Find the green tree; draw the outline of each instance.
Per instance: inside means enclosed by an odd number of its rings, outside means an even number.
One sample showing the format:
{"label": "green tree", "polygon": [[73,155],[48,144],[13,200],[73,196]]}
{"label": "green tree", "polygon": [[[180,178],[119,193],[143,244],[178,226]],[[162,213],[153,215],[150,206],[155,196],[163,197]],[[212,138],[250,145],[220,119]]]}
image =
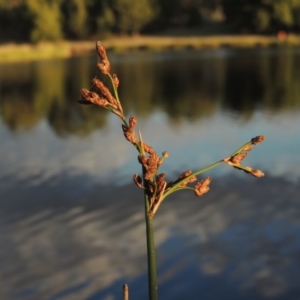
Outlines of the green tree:
{"label": "green tree", "polygon": [[32,30],[30,36],[31,41],[36,42],[43,40],[55,41],[63,38],[62,21],[61,9],[60,4],[61,6],[60,0],[50,0],[46,1],[32,0],[27,0],[26,3],[27,8],[32,20],[33,24]]}
{"label": "green tree", "polygon": [[80,38],[86,38],[89,32],[88,15],[88,6],[90,2],[91,1],[79,0],[65,0],[63,5],[63,9],[66,21],[65,22],[65,28],[71,37]]}
{"label": "green tree", "polygon": [[[160,20],[162,24],[166,27],[172,27],[176,26],[177,27],[196,26],[201,24],[201,10],[208,5],[203,0],[160,0],[161,11]],[[211,1],[208,2],[211,3]]]}
{"label": "green tree", "polygon": [[293,30],[299,29],[300,23],[300,0],[226,0],[222,0],[222,3],[228,22],[235,26],[239,30],[246,30],[262,32],[276,32],[280,29]]}
{"label": "green tree", "polygon": [[257,25],[262,26],[260,23],[262,18],[260,14],[259,16],[256,15],[259,9],[262,8],[262,0],[223,0],[222,3],[227,22],[228,23],[233,26],[234,29],[238,31],[254,31]]}
{"label": "green tree", "polygon": [[124,34],[138,34],[143,27],[149,23],[155,18],[156,14],[156,9],[154,3],[150,0],[115,0],[113,3],[113,7],[116,13],[116,22],[115,24],[118,31]]}
{"label": "green tree", "polygon": [[274,19],[278,20],[281,23],[289,27],[293,25],[293,15],[292,10],[293,8],[290,2],[291,1],[284,1],[278,1],[274,2],[273,7],[273,9]]}
{"label": "green tree", "polygon": [[20,1],[14,1],[0,0],[0,41],[3,42],[28,41],[30,29],[31,29],[31,21],[26,12],[26,8],[24,3]]}
{"label": "green tree", "polygon": [[105,36],[111,34],[113,30],[115,25],[116,19],[114,12],[111,6],[107,1],[105,2],[103,1],[102,3],[101,12],[96,18],[96,24],[97,32],[103,36]]}
{"label": "green tree", "polygon": [[300,24],[299,16],[300,8],[300,1],[298,0],[273,0],[271,3],[272,7],[273,5],[274,19],[278,21],[278,23],[283,25],[287,27],[288,28],[292,28],[292,27]]}
{"label": "green tree", "polygon": [[272,12],[269,8],[265,7],[260,7],[262,8],[258,8],[255,14],[254,26],[257,32],[267,32],[271,30],[272,24]]}

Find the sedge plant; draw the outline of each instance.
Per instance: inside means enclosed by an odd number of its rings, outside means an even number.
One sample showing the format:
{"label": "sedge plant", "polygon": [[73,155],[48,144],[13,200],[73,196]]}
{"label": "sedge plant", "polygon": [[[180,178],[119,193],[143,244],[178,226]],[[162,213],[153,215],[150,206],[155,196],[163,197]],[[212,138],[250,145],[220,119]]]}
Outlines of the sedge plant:
{"label": "sedge plant", "polygon": [[[92,79],[92,87],[89,89],[82,88],[80,91],[81,96],[78,102],[82,104],[93,104],[106,109],[121,119],[121,125],[124,136],[127,141],[131,143],[138,153],[138,161],[141,165],[142,175],[134,174],[133,179],[136,185],[144,191],[144,202],[147,246],[148,272],[149,300],[158,300],[158,295],[157,274],[154,237],[153,222],[156,213],[161,204],[168,196],[177,191],[188,189],[193,191],[196,196],[200,197],[209,191],[212,178],[208,177],[198,180],[197,176],[223,163],[250,174],[256,177],[263,177],[264,173],[260,170],[254,169],[251,167],[242,165],[242,162],[254,146],[264,141],[265,137],[261,135],[253,138],[228,156],[218,161],[196,171],[188,170],[184,171],[178,178],[173,181],[166,181],[166,177],[165,173],[160,173],[159,169],[169,155],[167,151],[163,152],[160,157],[152,147],[143,140],[141,132],[136,130],[137,120],[136,116],[131,116],[127,119],[124,113],[118,93],[119,80],[117,75],[111,73],[111,69],[110,62],[107,56],[105,48],[101,42],[96,42],[96,49],[98,56],[97,68],[103,76],[108,77],[109,86],[96,77]],[[128,299],[128,286],[124,284],[123,291],[123,299]]]}

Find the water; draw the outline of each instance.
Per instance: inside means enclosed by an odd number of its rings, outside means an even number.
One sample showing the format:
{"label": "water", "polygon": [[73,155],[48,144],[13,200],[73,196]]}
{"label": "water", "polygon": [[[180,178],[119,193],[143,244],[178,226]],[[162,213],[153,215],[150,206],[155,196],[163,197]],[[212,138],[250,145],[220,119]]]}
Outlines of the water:
{"label": "water", "polygon": [[[128,115],[136,115],[145,142],[153,146],[158,153],[168,150],[170,156],[161,168],[172,181],[184,170],[203,167],[228,155],[254,136],[264,134],[268,139],[249,153],[246,164],[266,172],[266,178],[258,179],[223,165],[208,173],[213,177],[211,191],[202,198],[196,198],[192,192],[181,192],[173,195],[164,202],[155,218],[157,252],[159,271],[159,296],[164,299],[299,299],[299,262],[300,239],[299,221],[300,137],[300,49],[281,49],[251,50],[214,50],[153,53],[135,52],[124,54],[110,54],[113,70],[121,81],[119,90],[124,109]],[[145,231],[143,220],[142,192],[132,184],[132,174],[141,172],[134,149],[125,141],[117,118],[94,106],[82,106],[76,103],[80,87],[90,87],[90,81],[95,75],[95,56],[85,56],[72,59],[1,65],[0,70],[0,256],[0,299],[121,299],[122,284],[129,283],[130,299],[147,299]]]}

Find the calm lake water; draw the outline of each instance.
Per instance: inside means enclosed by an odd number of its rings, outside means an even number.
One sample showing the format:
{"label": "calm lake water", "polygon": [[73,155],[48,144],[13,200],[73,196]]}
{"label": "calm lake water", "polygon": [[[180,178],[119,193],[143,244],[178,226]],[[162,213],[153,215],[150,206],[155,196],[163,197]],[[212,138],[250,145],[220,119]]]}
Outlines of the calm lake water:
{"label": "calm lake water", "polygon": [[[154,53],[136,52],[110,55],[113,71],[120,79],[120,97],[126,114],[137,116],[144,141],[153,146],[158,153],[168,150],[170,155],[162,167],[170,181],[187,169],[197,170],[227,156],[254,136],[264,134],[268,139],[249,153],[245,164],[264,171],[267,175],[260,180],[223,164],[206,174],[213,177],[210,193],[197,199],[192,192],[178,192],[165,200],[155,218],[160,300],[193,299],[228,299],[232,300],[273,299],[300,299],[300,206],[299,201],[300,183],[300,49],[272,49],[232,50],[227,49]],[[16,300],[41,299],[110,300],[121,299],[123,283],[129,284],[131,300],[147,299],[147,276],[144,217],[142,193],[132,182],[132,175],[140,172],[136,151],[122,136],[120,119],[95,106],[82,106],[77,103],[80,87],[90,88],[91,80],[96,74],[96,55],[71,59],[0,65],[0,299]]]}

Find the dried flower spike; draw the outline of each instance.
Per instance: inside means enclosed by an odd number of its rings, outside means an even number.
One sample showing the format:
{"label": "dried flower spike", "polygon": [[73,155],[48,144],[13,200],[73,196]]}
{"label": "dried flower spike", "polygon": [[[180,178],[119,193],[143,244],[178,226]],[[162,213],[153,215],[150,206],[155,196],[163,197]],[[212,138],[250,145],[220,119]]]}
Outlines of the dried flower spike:
{"label": "dried flower spike", "polygon": [[147,170],[145,174],[145,178],[146,180],[150,180],[156,173],[158,169],[158,161],[155,156],[152,156],[152,155],[148,158],[147,165]]}
{"label": "dried flower spike", "polygon": [[264,176],[264,173],[260,170],[252,169],[252,171],[250,172],[253,176],[258,177],[259,177],[259,178]]}
{"label": "dried flower spike", "polygon": [[85,105],[89,105],[93,104],[89,101],[85,99],[86,98],[82,96],[82,91],[83,90],[87,91],[89,90],[83,89],[82,90],[80,90],[81,97],[78,101],[78,103]]}
{"label": "dried flower spike", "polygon": [[238,165],[240,165],[241,161],[247,156],[247,152],[241,152],[231,157],[230,160],[233,164]]}
{"label": "dried flower spike", "polygon": [[117,101],[112,95],[110,91],[103,83],[103,82],[96,78],[95,77],[92,81],[93,84],[96,89],[112,104],[112,106],[117,108],[118,107],[118,103]]}
{"label": "dried flower spike", "polygon": [[166,184],[165,177],[165,173],[162,173],[156,176],[156,181],[155,179],[157,186],[157,193],[160,194],[164,185]]}
{"label": "dried flower spike", "polygon": [[135,183],[138,187],[143,189],[144,187],[142,183],[142,179],[138,174],[134,174],[133,179]]}
{"label": "dried flower spike", "polygon": [[182,181],[179,186],[181,188],[185,187],[188,185],[186,184],[192,183],[196,181],[197,181],[197,177],[195,176],[193,176],[189,178],[184,180],[184,178]]}
{"label": "dried flower spike", "polygon": [[147,165],[147,157],[143,155],[138,155],[138,162],[144,166],[145,168]]}
{"label": "dried flower spike", "polygon": [[122,123],[122,127],[125,138],[130,142],[135,145],[136,145],[137,142],[136,137],[134,132],[133,127],[129,127],[123,124]]}
{"label": "dried flower spike", "polygon": [[187,177],[192,174],[192,170],[187,170],[181,174],[178,178],[179,179],[183,179]]}
{"label": "dried flower spike", "polygon": [[169,156],[169,155],[168,151],[164,151],[162,154],[163,158],[168,158]]}
{"label": "dried flower spike", "polygon": [[145,143],[143,143],[143,148],[144,152],[151,154],[155,153],[155,152],[151,146]]}
{"label": "dried flower spike", "polygon": [[97,66],[100,72],[101,72],[104,74],[109,74],[110,72],[110,63],[106,54],[106,51],[104,47],[100,41],[99,40],[96,44],[96,49],[99,56],[101,60],[101,62],[97,64]]}
{"label": "dried flower spike", "polygon": [[119,80],[116,74],[112,74],[114,75],[111,77],[113,77],[113,81],[115,88],[118,88],[119,84]]}
{"label": "dried flower spike", "polygon": [[210,185],[212,178],[210,177],[208,177],[204,179],[199,182],[194,188],[195,194],[200,197],[204,194],[208,192],[210,188],[209,187],[209,183]]}
{"label": "dried flower spike", "polygon": [[141,146],[143,147],[144,152],[149,154],[149,155],[148,159],[147,157],[143,155],[139,155],[139,157],[138,158],[140,163],[142,164],[146,171],[144,175],[144,177],[146,180],[150,180],[157,172],[158,168],[160,164],[160,160],[158,156],[151,146],[141,142]]}
{"label": "dried flower spike", "polygon": [[137,123],[137,118],[135,116],[131,116],[129,119],[129,125],[131,128],[135,127],[135,126]]}
{"label": "dried flower spike", "polygon": [[259,136],[257,136],[251,139],[251,144],[256,145],[257,145],[264,141],[265,140],[265,136],[263,135]]}
{"label": "dried flower spike", "polygon": [[97,41],[96,44],[96,49],[99,56],[101,60],[107,60],[105,59],[109,60],[108,59],[105,48],[102,44],[101,41]]}
{"label": "dried flower spike", "polygon": [[197,180],[198,179],[194,176],[190,178],[187,180],[184,179],[188,177],[188,176],[192,174],[192,171],[191,170],[187,170],[181,174],[175,182],[176,183],[181,182],[179,186],[180,188],[184,187],[189,183],[191,183]]}
{"label": "dried flower spike", "polygon": [[89,91],[90,90],[85,89],[81,89],[80,94],[81,92],[81,98],[80,103],[86,104],[86,102],[89,102],[93,104],[97,105],[101,107],[105,107],[110,104],[108,102],[106,99],[100,97],[97,93]]}

